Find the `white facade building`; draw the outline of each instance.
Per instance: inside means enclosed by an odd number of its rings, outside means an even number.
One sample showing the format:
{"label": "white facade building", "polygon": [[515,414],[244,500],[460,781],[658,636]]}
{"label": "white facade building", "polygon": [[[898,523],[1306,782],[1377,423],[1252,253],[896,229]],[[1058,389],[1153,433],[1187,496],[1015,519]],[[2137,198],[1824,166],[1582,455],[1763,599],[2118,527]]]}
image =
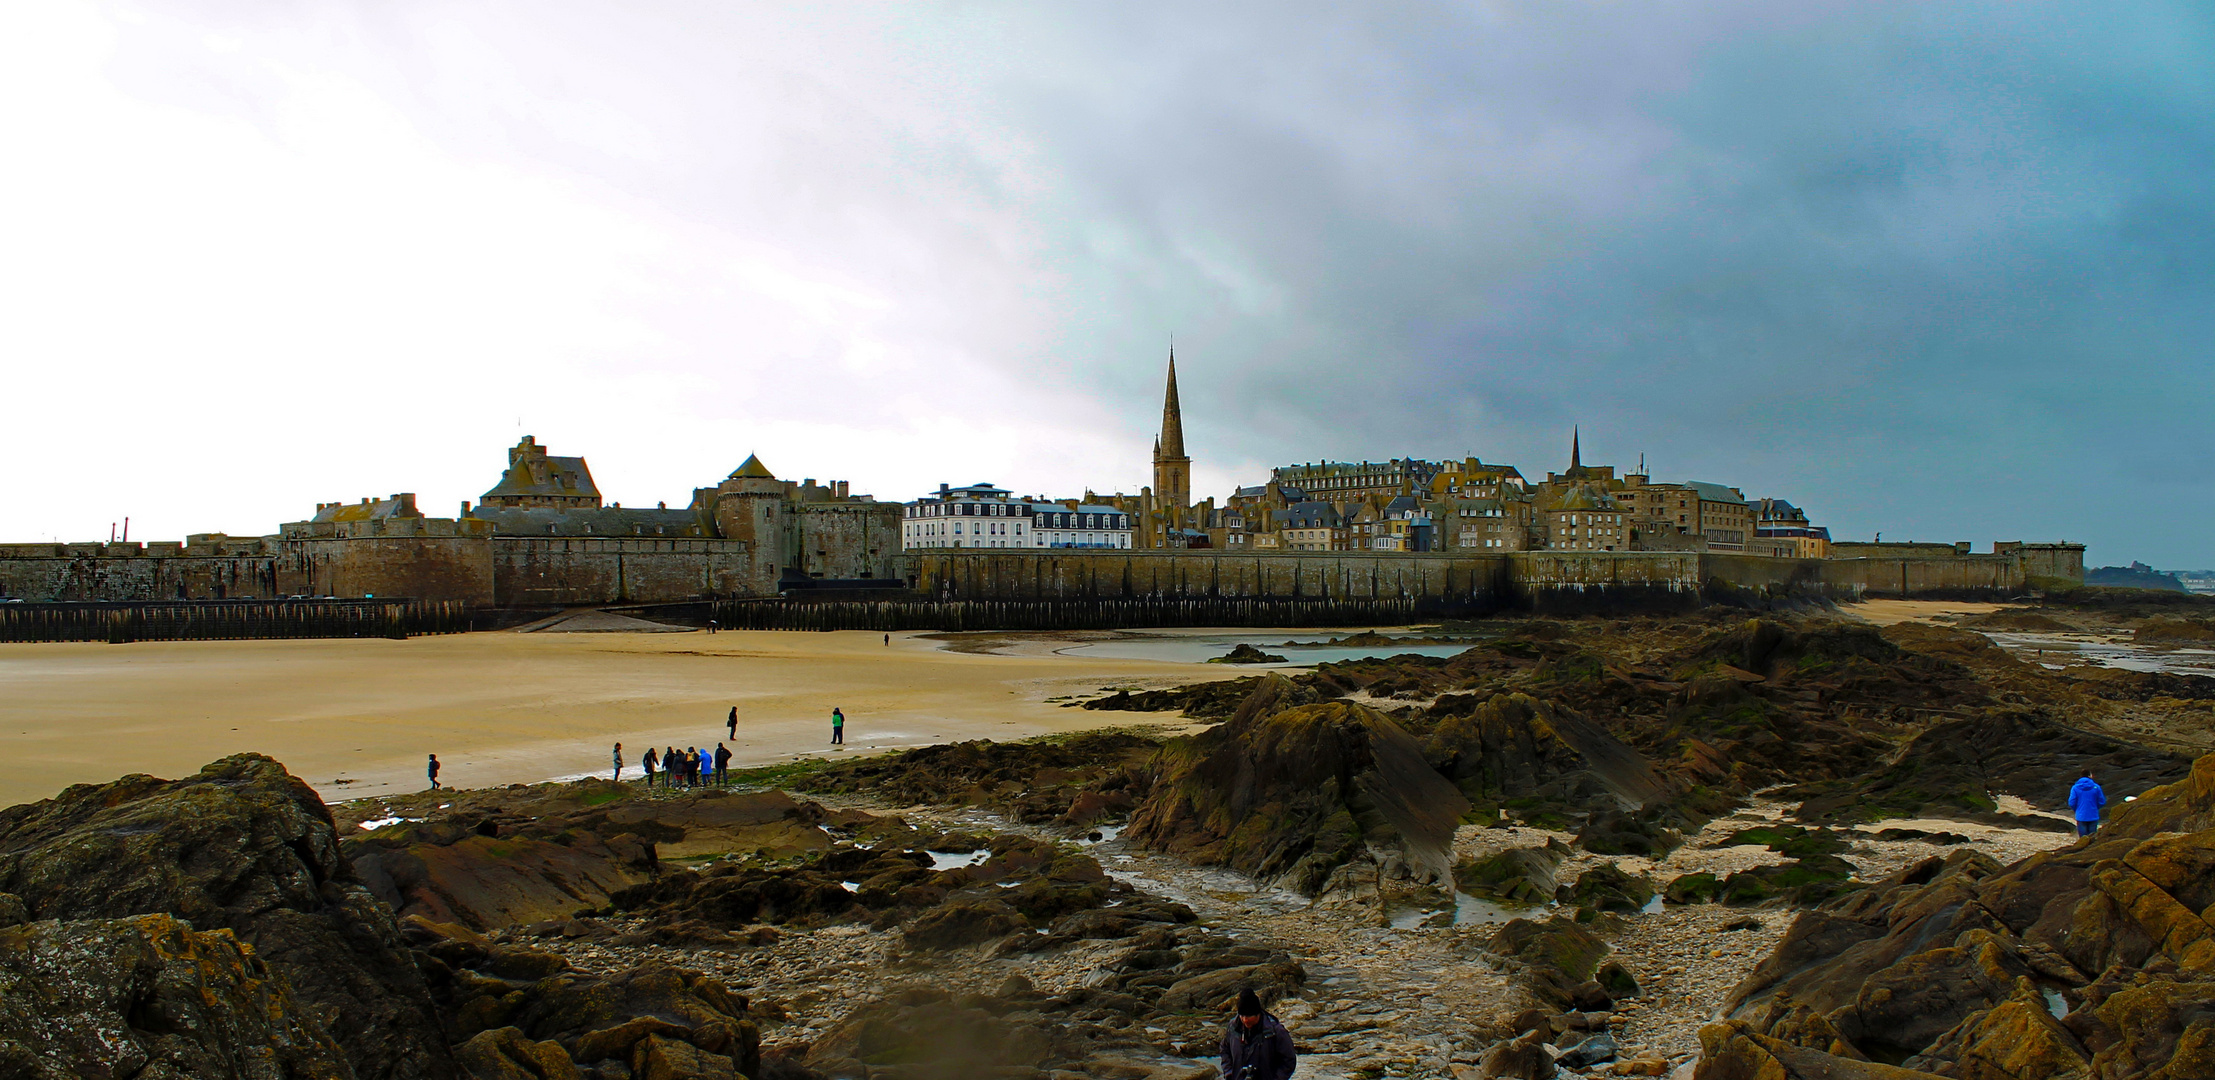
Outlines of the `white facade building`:
{"label": "white facade building", "polygon": [[1039,548],[1126,549],[1131,548],[1133,532],[1128,514],[1113,506],[1081,504],[1075,505],[1044,502],[1032,504],[1032,534]]}
{"label": "white facade building", "polygon": [[902,550],[1042,548],[1130,548],[1133,539],[1129,516],[1117,508],[1010,498],[1010,492],[985,482],[957,488],[942,484],[937,494],[905,504],[903,513]]}

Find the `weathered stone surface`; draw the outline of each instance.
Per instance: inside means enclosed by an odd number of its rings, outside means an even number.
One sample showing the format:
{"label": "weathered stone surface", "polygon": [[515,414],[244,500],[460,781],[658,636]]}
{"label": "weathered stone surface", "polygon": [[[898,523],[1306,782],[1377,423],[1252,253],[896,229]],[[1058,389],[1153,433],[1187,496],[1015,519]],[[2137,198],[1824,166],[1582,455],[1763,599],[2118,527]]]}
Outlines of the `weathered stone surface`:
{"label": "weathered stone surface", "polygon": [[126,918],[35,922],[0,930],[0,1075],[27,1080],[93,1080],[145,1076],[250,1076],[260,1080],[337,1080],[355,1075],[338,1046],[277,975],[226,931],[199,932],[167,914]]}
{"label": "weathered stone surface", "polygon": [[993,1070],[1011,1067],[1038,1068],[1055,1059],[1070,1057],[1069,1049],[1056,1046],[1056,1039],[1069,1034],[1059,1026],[1015,1023],[982,1008],[966,1006],[925,991],[915,991],[859,1009],[813,1043],[805,1061],[809,1067],[828,1074],[850,1064],[878,1067],[902,1066],[905,1075],[921,1078],[960,1080],[993,1075]]}
{"label": "weathered stone surface", "polygon": [[2215,1076],[2215,929],[2206,921],[2215,890],[2215,830],[2169,831],[2179,825],[2203,824],[2215,800],[2215,755],[2196,762],[2188,779],[2147,793],[2096,838],[2001,869],[1971,851],[1930,860],[1801,915],[1776,952],[1734,991],[1730,1025],[1702,1032],[1709,1054],[1700,1076],[1791,1075],[1799,1052],[1876,1057],[1964,1080],[2075,1080],[2082,1077]]}
{"label": "weathered stone surface", "polygon": [[350,841],[347,846],[355,872],[396,912],[485,930],[570,916],[579,911],[603,907],[614,892],[651,879],[655,851],[628,835],[605,840],[591,833],[572,834],[564,844],[529,838],[467,835],[443,844],[424,838],[426,831],[400,827],[378,842]]}
{"label": "weathered stone surface", "polygon": [[2082,1080],[2090,1075],[2091,1059],[2077,1038],[2056,1019],[2030,979],[2022,979],[2010,999],[1988,1010],[1970,1015],[1906,1064],[1966,1080],[1990,1080],[2032,1077],[2044,1080]]}
{"label": "weathered stone surface", "polygon": [[1204,864],[1220,864],[1312,894],[1322,887],[1333,871],[1370,847],[1396,849],[1417,880],[1450,881],[1450,847],[1454,829],[1469,806],[1463,796],[1424,760],[1421,744],[1407,731],[1374,709],[1342,702],[1322,702],[1259,716],[1241,715],[1211,730],[1168,743],[1157,758],[1160,781],[1134,814],[1126,836]]}
{"label": "weathered stone surface", "polygon": [[196,775],[173,782],[135,775],[107,785],[76,785],[52,799],[0,809],[0,891],[16,893],[37,919],[95,919],[147,914],[173,914],[202,931],[229,929],[289,985],[306,1012],[320,1021],[362,1080],[444,1080],[457,1072],[423,981],[400,939],[392,916],[341,860],[330,816],[314,792],[266,756],[240,755],[214,762]]}
{"label": "weathered stone surface", "polygon": [[1510,920],[1485,945],[1486,951],[1521,963],[1529,987],[1540,999],[1562,1008],[1577,1003],[1577,989],[1591,983],[1594,992],[1600,989],[1590,981],[1608,950],[1606,943],[1569,919],[1556,916],[1542,922],[1524,919]]}
{"label": "weathered stone surface", "polygon": [[1455,866],[1454,879],[1458,888],[1473,895],[1519,904],[1541,904],[1553,898],[1558,887],[1556,873],[1570,850],[1556,841],[1550,841],[1547,846],[1505,849],[1480,860],[1464,861]]}
{"label": "weathered stone surface", "polygon": [[1751,1030],[1743,1023],[1725,1022],[1701,1030],[1702,1057],[1694,1074],[1696,1080],[1947,1080],[1937,1074],[1878,1063],[1839,1057],[1786,1043]]}
{"label": "weathered stone surface", "polygon": [[995,899],[949,903],[933,909],[916,920],[905,932],[906,941],[913,947],[928,949],[948,949],[990,940],[1029,927],[1028,921],[1011,906]]}
{"label": "weathered stone surface", "polygon": [[1666,799],[1670,789],[1649,760],[1583,716],[1554,703],[1519,693],[1495,695],[1465,714],[1441,719],[1424,746],[1430,761],[1476,805],[1511,807],[1527,818],[1545,809],[1584,809],[1625,803],[1639,808]]}
{"label": "weathered stone surface", "polygon": [[1557,1071],[1543,1031],[1530,1031],[1517,1038],[1494,1045],[1480,1059],[1479,1074],[1489,1080],[1554,1080]]}
{"label": "weathered stone surface", "polygon": [[703,1050],[691,1044],[651,1034],[634,1046],[631,1061],[632,1074],[639,1080],[733,1080],[739,1074],[731,1058]]}
{"label": "weathered stone surface", "polygon": [[454,1049],[456,1058],[475,1080],[582,1080],[582,1075],[568,1054],[556,1042],[532,1042],[518,1028],[507,1027],[481,1032]]}

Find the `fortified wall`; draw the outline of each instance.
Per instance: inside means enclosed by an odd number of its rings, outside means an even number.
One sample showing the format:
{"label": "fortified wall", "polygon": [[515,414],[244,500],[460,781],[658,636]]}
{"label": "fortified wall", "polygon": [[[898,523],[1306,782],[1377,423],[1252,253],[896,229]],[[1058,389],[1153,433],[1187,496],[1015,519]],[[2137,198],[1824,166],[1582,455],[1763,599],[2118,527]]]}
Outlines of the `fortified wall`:
{"label": "fortified wall", "polygon": [[1511,552],[1491,554],[1239,553],[1204,551],[1033,552],[1020,550],[914,554],[906,560],[915,592],[926,599],[949,601],[1093,601],[1160,597],[1362,601],[1417,599],[1451,610],[1675,610],[1735,594],[1820,596],[1845,601],[1869,597],[1941,597],[2013,595],[2024,592],[2031,574],[2062,567],[2066,560],[2046,549],[2077,545],[2019,545],[1995,554],[1834,559],[1805,559],[1695,552]]}
{"label": "fortified wall", "polygon": [[[2018,596],[2040,577],[2081,576],[2081,547],[2027,544],[1993,554],[1816,559],[1691,552],[1517,552],[1490,554],[1240,553],[1205,551],[998,550],[877,555],[876,524],[856,521],[842,560],[823,556],[825,567],[907,580],[917,598],[950,601],[1087,601],[1169,597],[1355,601],[1416,600],[1469,610],[1675,610],[1732,593],[1823,596],[1839,601],[1870,597]],[[36,600],[151,600],[271,598],[289,596],[386,597],[460,601],[480,608],[671,603],[706,598],[775,597],[782,568],[750,542],[708,537],[519,537],[451,530],[449,521],[412,533],[311,536],[181,544],[8,545],[0,548],[0,595]]]}

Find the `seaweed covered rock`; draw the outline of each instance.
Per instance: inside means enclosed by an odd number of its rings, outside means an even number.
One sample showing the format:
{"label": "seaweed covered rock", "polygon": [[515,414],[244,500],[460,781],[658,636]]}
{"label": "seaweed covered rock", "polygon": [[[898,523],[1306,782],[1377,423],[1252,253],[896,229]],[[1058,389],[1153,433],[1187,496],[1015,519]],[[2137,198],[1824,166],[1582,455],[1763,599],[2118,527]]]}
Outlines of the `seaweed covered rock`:
{"label": "seaweed covered rock", "polygon": [[1556,898],[1564,904],[1615,912],[1635,912],[1645,907],[1656,893],[1652,881],[1642,875],[1631,875],[1612,865],[1601,865],[1585,871],[1573,884],[1561,886]]}
{"label": "seaweed covered rock", "polygon": [[2215,755],[2196,761],[2187,779],[2149,792],[2117,813],[2099,836],[2004,867],[1971,850],[1931,859],[1802,914],[1779,945],[1732,994],[1728,1023],[1702,1033],[1708,1056],[1700,1076],[1737,1076],[1760,1060],[1873,1058],[1944,1076],[2006,1076],[2019,1080],[2058,1080],[2084,1076],[2175,1077],[2215,1075],[2215,932],[2200,914],[2215,904]]}
{"label": "seaweed covered rock", "polygon": [[563,831],[556,840],[522,836],[489,836],[456,826],[412,825],[397,826],[371,838],[349,838],[343,848],[353,869],[373,893],[399,913],[486,930],[568,916],[582,909],[601,907],[614,892],[651,879],[657,864],[654,848],[628,833],[608,840],[589,832]]}
{"label": "seaweed covered rock", "polygon": [[996,807],[1027,823],[1046,823],[1066,815],[1081,795],[1125,789],[1135,782],[1134,769],[1155,751],[1155,740],[1122,732],[1087,732],[1060,738],[1008,743],[980,740],[931,746],[848,762],[803,778],[795,784],[795,790],[836,793],[867,792],[896,804],[931,803]]}
{"label": "seaweed covered rock", "polygon": [[1245,710],[1224,725],[1168,743],[1157,758],[1158,782],[1133,814],[1126,837],[1199,863],[1223,865],[1312,894],[1322,890],[1334,871],[1373,848],[1391,851],[1412,876],[1435,883],[1450,880],[1450,848],[1454,829],[1469,807],[1463,795],[1428,765],[1419,742],[1391,719],[1368,707],[1345,702],[1323,702],[1265,713]]}
{"label": "seaweed covered rock", "polygon": [[880,928],[904,926],[910,943],[920,948],[953,948],[1047,925],[1065,916],[1117,905],[1120,920],[1141,920],[1160,906],[1142,900],[1131,887],[1109,877],[1091,856],[1073,846],[1017,835],[995,836],[980,862],[936,871],[930,851],[914,848],[873,849],[843,845],[798,865],[721,864],[699,871],[679,871],[622,891],[610,899],[609,910],[643,918],[647,927],[617,939],[618,943],[674,943],[681,940],[736,952],[777,924],[815,925],[835,921],[866,922]]}
{"label": "seaweed covered rock", "polygon": [[692,1051],[723,1058],[725,1068],[759,1075],[759,1029],[747,1018],[748,1001],[711,975],[652,962],[605,976],[572,971],[556,957],[495,945],[473,945],[464,933],[453,941],[465,947],[430,947],[430,969],[441,1006],[452,1018],[462,1057],[481,1076],[506,1064],[546,1078],[559,1075],[560,1065],[589,1066],[614,1060],[641,1071],[640,1060],[656,1056],[675,1061],[696,1061]]}
{"label": "seaweed covered rock", "polygon": [[1518,962],[1531,993],[1559,1009],[1579,1004],[1578,991],[1591,983],[1610,946],[1571,919],[1557,916],[1541,921],[1515,919],[1502,926],[1484,945],[1486,952]]}
{"label": "seaweed covered rock", "polygon": [[1458,888],[1475,896],[1521,904],[1542,904],[1552,899],[1558,887],[1556,874],[1570,849],[1551,839],[1544,847],[1509,848],[1480,859],[1462,861],[1455,866],[1454,881]]}
{"label": "seaweed covered rock", "polygon": [[292,994],[289,986],[229,933],[197,931],[167,914],[124,918],[36,922],[0,930],[0,1075],[38,1080],[120,1076],[253,1076],[279,1080],[337,1080],[355,1075],[339,1048]]}
{"label": "seaweed covered rock", "polygon": [[2095,769],[2110,791],[2137,791],[2180,780],[2190,768],[2189,758],[2137,745],[2022,713],[1997,713],[1973,719],[1948,720],[1919,733],[1891,764],[1852,780],[1806,784],[1786,791],[1783,797],[1803,800],[1795,815],[1807,823],[1870,822],[1899,817],[1943,817],[2011,827],[2067,831],[2066,821],[2000,812],[1993,796],[2011,793],[2044,810],[2063,811],[2070,784],[2088,768]]}
{"label": "seaweed covered rock", "polygon": [[1475,805],[1502,807],[1535,824],[1563,827],[1571,815],[1599,807],[1644,807],[1664,801],[1670,789],[1649,760],[1577,712],[1524,694],[1498,694],[1467,710],[1439,718],[1424,747],[1428,760]]}
{"label": "seaweed covered rock", "polygon": [[1208,663],[1235,664],[1268,664],[1285,663],[1287,659],[1283,655],[1270,654],[1250,644],[1240,643],[1223,656],[1208,659]]}
{"label": "seaweed covered rock", "polygon": [[0,891],[19,895],[31,919],[92,920],[155,914],[174,915],[201,932],[227,930],[247,944],[340,1049],[357,1077],[372,1080],[454,1077],[457,1073],[428,990],[400,939],[392,914],[352,872],[340,852],[331,817],[313,790],[266,756],[247,754],[225,758],[180,781],[133,775],[109,784],[71,786],[52,799],[0,809]]}

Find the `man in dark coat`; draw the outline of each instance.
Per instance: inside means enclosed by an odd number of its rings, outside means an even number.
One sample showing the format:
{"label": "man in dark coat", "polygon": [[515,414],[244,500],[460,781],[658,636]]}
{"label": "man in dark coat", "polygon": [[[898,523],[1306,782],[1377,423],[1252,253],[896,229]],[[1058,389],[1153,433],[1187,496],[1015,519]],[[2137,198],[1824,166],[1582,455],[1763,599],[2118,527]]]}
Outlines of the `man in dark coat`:
{"label": "man in dark coat", "polygon": [[1288,1080],[1297,1066],[1293,1039],[1280,1021],[1265,1011],[1256,994],[1249,988],[1241,991],[1237,1003],[1237,1014],[1223,1036],[1221,1074],[1222,1080]]}

